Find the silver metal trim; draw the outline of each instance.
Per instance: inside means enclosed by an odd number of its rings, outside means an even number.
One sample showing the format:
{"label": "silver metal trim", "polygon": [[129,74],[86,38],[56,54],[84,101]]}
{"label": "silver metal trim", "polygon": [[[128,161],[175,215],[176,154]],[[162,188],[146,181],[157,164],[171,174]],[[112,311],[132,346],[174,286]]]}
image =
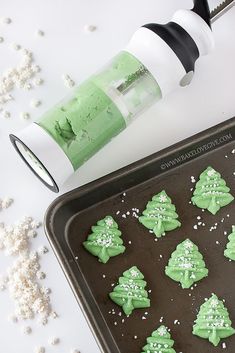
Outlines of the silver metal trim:
{"label": "silver metal trim", "polygon": [[235,0],[224,0],[222,3],[211,11],[211,22],[213,23],[222,16],[228,11],[235,5]]}

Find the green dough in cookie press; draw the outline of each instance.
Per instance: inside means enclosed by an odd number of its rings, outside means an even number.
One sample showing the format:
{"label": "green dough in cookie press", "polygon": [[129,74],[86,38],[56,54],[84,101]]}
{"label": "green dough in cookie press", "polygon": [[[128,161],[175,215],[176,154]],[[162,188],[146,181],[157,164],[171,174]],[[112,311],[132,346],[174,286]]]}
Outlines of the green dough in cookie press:
{"label": "green dough in cookie press", "polygon": [[140,27],[134,34],[124,49],[116,55],[101,69],[74,89],[71,94],[46,112],[34,123],[19,132],[9,135],[15,148],[26,163],[45,185],[56,193],[67,179],[85,162],[122,131],[137,117],[145,112],[149,107],[175,90],[187,85],[191,82],[195,69],[195,64],[199,57],[209,54],[214,46],[214,40],[211,28],[211,22],[217,18],[222,9],[217,9],[211,13],[207,1],[194,0],[194,7],[190,10],[178,10],[168,24],[157,24],[153,22]]}

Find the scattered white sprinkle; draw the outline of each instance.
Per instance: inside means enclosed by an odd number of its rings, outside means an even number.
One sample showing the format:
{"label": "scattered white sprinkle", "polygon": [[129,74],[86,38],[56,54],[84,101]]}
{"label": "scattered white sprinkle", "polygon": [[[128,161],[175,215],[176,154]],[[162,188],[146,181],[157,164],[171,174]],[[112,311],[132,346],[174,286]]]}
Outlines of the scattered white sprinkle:
{"label": "scattered white sprinkle", "polygon": [[28,236],[30,238],[36,238],[38,233],[36,233],[38,232],[34,230],[36,229],[31,229],[30,231],[29,229]]}
{"label": "scattered white sprinkle", "polygon": [[104,274],[101,276],[104,278],[106,278],[106,275]]}
{"label": "scattered white sprinkle", "polygon": [[39,100],[33,99],[32,101],[31,99],[30,105],[34,108],[39,107],[41,105],[41,101]]}
{"label": "scattered white sprinkle", "polygon": [[120,213],[119,209],[116,213],[116,215],[119,215]]}
{"label": "scattered white sprinkle", "polygon": [[53,337],[49,339],[49,344],[53,346],[54,345],[56,345],[60,343],[60,339],[57,337]]}
{"label": "scattered white sprinkle", "polygon": [[48,322],[48,321],[47,317],[40,317],[38,321],[39,324],[43,326],[45,326]]}
{"label": "scattered white sprinkle", "polygon": [[193,183],[197,182],[196,181],[194,176],[191,176],[191,182]]}
{"label": "scattered white sprinkle", "polygon": [[70,76],[68,74],[64,74],[62,75],[62,79],[63,81],[65,86],[69,88],[72,88],[75,84],[74,80],[72,80]]}
{"label": "scattered white sprinkle", "polygon": [[11,117],[11,115],[9,111],[3,110],[2,112],[2,116],[7,119]]}
{"label": "scattered white sprinkle", "polygon": [[26,334],[27,335],[31,334],[32,332],[32,331],[31,327],[27,326],[23,326],[25,327],[22,327],[22,333]]}
{"label": "scattered white sprinkle", "polygon": [[26,120],[30,119],[30,114],[27,112],[24,112],[20,113],[20,118],[24,120]]}
{"label": "scattered white sprinkle", "polygon": [[54,319],[58,318],[58,314],[54,311],[52,311],[50,315],[50,317],[52,317]]}
{"label": "scattered white sprinkle", "polygon": [[42,280],[46,278],[46,274],[44,272],[40,271],[39,270],[36,274],[37,278],[40,280]]}
{"label": "scattered white sprinkle", "polygon": [[36,347],[35,346],[34,353],[45,353],[45,348],[43,347]]}
{"label": "scattered white sprinkle", "polygon": [[15,43],[11,43],[10,46],[11,49],[17,51],[21,49],[21,46],[19,44]]}
{"label": "scattered white sprinkle", "polygon": [[87,32],[93,32],[97,30],[97,27],[94,25],[88,24],[84,26],[84,31]]}
{"label": "scattered white sprinkle", "polygon": [[3,24],[10,24],[12,22],[11,18],[3,17],[1,18],[0,19],[0,23]]}
{"label": "scattered white sprinkle", "polygon": [[36,31],[36,36],[41,37],[43,37],[45,34],[45,32],[39,29],[39,30]]}
{"label": "scattered white sprinkle", "polygon": [[222,348],[225,349],[227,348],[226,343],[224,341],[222,344]]}
{"label": "scattered white sprinkle", "polygon": [[16,315],[12,314],[8,316],[8,321],[13,323],[17,323],[18,321],[18,319]]}
{"label": "scattered white sprinkle", "polygon": [[34,85],[38,86],[44,83],[44,80],[41,78],[37,78],[32,81]]}
{"label": "scattered white sprinkle", "polygon": [[36,229],[40,227],[42,224],[43,223],[33,220],[31,220],[31,225],[32,229]]}
{"label": "scattered white sprinkle", "polygon": [[31,90],[32,86],[31,83],[27,83],[22,87],[26,90]]}
{"label": "scattered white sprinkle", "polygon": [[6,209],[10,207],[14,201],[13,199],[9,197],[6,197],[1,200],[0,198],[0,212],[2,209]]}
{"label": "scattered white sprinkle", "polygon": [[48,248],[45,246],[41,246],[38,250],[39,254],[41,255],[45,254],[49,252]]}
{"label": "scattered white sprinkle", "polygon": [[199,228],[197,227],[199,226],[195,225],[192,227],[196,230]]}
{"label": "scattered white sprinkle", "polygon": [[32,69],[34,73],[39,73],[41,70],[40,66],[38,65],[32,65]]}
{"label": "scattered white sprinkle", "polygon": [[138,337],[136,334],[134,337],[135,341]]}

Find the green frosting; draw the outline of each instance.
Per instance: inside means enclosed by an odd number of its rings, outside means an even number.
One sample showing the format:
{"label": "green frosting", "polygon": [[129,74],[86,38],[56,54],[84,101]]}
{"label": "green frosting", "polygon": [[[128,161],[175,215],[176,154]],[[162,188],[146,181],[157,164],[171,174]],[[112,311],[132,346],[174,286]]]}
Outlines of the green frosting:
{"label": "green frosting", "polygon": [[196,282],[208,276],[208,270],[205,266],[205,262],[204,262],[202,254],[199,252],[198,248],[191,240],[187,239],[178,245],[176,249],[172,254],[168,264],[165,269],[165,274],[174,280],[181,283],[182,288],[189,288]]}
{"label": "green frosting", "polygon": [[229,235],[228,240],[229,238],[229,242],[228,242],[226,250],[224,252],[225,257],[226,257],[234,261],[235,261],[235,227],[233,224],[232,229],[232,233]]}
{"label": "green frosting", "polygon": [[118,228],[117,224],[111,216],[106,216],[105,218],[97,222],[97,225],[92,227],[92,234],[89,235],[87,239],[83,244],[86,249],[93,255],[98,257],[100,262],[105,263],[112,257],[116,256],[125,252],[125,247],[121,238],[121,232]]}
{"label": "green frosting", "polygon": [[153,231],[157,238],[165,235],[165,232],[173,230],[181,226],[181,224],[178,220],[178,215],[175,207],[172,203],[170,197],[163,191],[153,197],[152,200],[148,202],[147,207],[143,212],[143,215],[139,217],[139,222],[143,224],[147,228]]}
{"label": "green frosting", "polygon": [[221,209],[219,208],[226,206],[234,200],[234,197],[229,193],[230,189],[226,186],[226,182],[222,179],[220,174],[211,167],[209,166],[200,176],[200,180],[197,182],[195,191],[194,191],[192,199],[192,203],[198,207],[204,209],[206,209],[214,215]]}
{"label": "green frosting", "polygon": [[136,266],[134,266],[128,270],[123,273],[123,276],[119,278],[119,283],[109,295],[112,300],[118,305],[122,307],[124,312],[127,316],[131,314],[134,309],[145,308],[150,307],[150,300],[148,297],[148,293],[145,289],[147,284],[145,280],[143,275]]}
{"label": "green frosting", "polygon": [[235,334],[235,330],[231,326],[231,322],[228,311],[225,307],[222,301],[219,300],[217,296],[213,294],[211,298],[202,305],[199,312],[193,328],[193,334],[201,338],[208,339],[214,346],[218,346],[220,340],[229,337],[234,334]]}
{"label": "green frosting", "polygon": [[176,352],[173,347],[175,341],[171,339],[171,336],[167,329],[164,325],[161,325],[157,330],[152,333],[151,337],[147,338],[147,344],[143,347],[142,352],[143,353],[176,353]]}

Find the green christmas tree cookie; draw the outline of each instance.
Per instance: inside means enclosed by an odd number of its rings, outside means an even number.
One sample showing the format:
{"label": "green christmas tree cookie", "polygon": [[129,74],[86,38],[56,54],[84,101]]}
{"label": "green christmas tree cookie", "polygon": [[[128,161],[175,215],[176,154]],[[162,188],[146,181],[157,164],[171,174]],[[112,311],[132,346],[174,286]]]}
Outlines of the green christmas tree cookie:
{"label": "green christmas tree cookie", "polygon": [[119,278],[119,283],[109,295],[113,302],[122,307],[124,312],[127,316],[131,314],[134,309],[145,308],[150,307],[150,300],[148,297],[148,293],[145,289],[147,284],[145,280],[143,275],[136,266],[134,266],[128,270],[123,273],[123,276]]}
{"label": "green christmas tree cookie", "polygon": [[178,215],[175,207],[172,203],[170,197],[163,191],[153,197],[152,200],[148,202],[147,207],[143,212],[142,216],[139,217],[139,222],[143,224],[147,228],[153,231],[156,236],[160,238],[161,236],[165,235],[165,232],[173,230],[181,226],[181,224],[178,220]]}
{"label": "green christmas tree cookie", "polygon": [[232,233],[229,235],[228,240],[229,238],[229,242],[228,242],[226,250],[224,252],[224,256],[234,261],[235,261],[235,227],[233,224],[232,229]]}
{"label": "green christmas tree cookie", "polygon": [[181,283],[182,288],[189,288],[196,282],[208,276],[208,270],[205,266],[205,262],[204,262],[202,254],[199,252],[198,248],[191,240],[187,239],[178,245],[176,249],[172,254],[168,264],[165,269],[165,274],[174,280]]}
{"label": "green christmas tree cookie", "polygon": [[100,262],[105,263],[112,257],[116,256],[125,252],[125,247],[121,238],[121,232],[118,228],[117,224],[111,216],[106,216],[105,218],[97,222],[97,225],[92,227],[92,233],[88,236],[87,240],[83,244],[86,249],[93,255],[98,257]]}
{"label": "green christmas tree cookie", "polygon": [[151,337],[147,338],[147,344],[143,347],[142,352],[143,353],[176,353],[176,352],[173,348],[174,342],[171,338],[171,336],[166,327],[162,325],[157,330],[152,333]]}
{"label": "green christmas tree cookie", "polygon": [[211,298],[202,305],[199,312],[193,328],[193,334],[201,338],[208,339],[214,346],[218,346],[220,340],[231,336],[231,335],[235,334],[235,330],[231,326],[231,322],[228,311],[225,307],[222,301],[219,300],[217,296],[214,293]]}
{"label": "green christmas tree cookie", "polygon": [[234,200],[234,197],[229,193],[230,189],[226,186],[226,182],[222,179],[220,174],[211,167],[209,166],[200,176],[200,180],[197,182],[196,187],[191,200],[193,204],[202,209],[206,209],[214,215],[221,209],[219,208],[226,206]]}

